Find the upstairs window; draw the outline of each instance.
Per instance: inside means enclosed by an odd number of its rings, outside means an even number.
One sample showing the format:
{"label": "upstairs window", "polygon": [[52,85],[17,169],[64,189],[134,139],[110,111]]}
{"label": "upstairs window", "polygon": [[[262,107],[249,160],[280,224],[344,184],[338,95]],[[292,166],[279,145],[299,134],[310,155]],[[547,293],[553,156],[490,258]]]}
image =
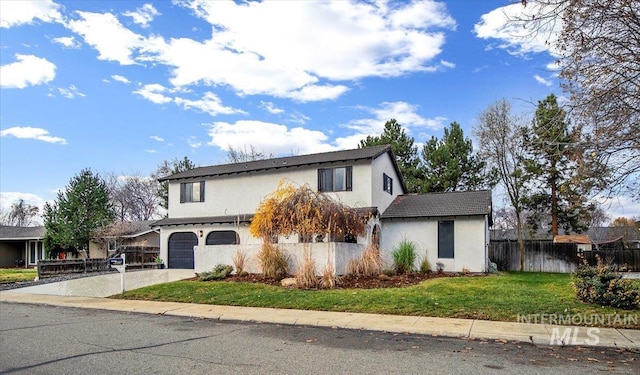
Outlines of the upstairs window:
{"label": "upstairs window", "polygon": [[392,195],[393,193],[393,179],[385,173],[383,173],[383,190],[388,193]]}
{"label": "upstairs window", "polygon": [[203,181],[198,182],[180,183],[180,203],[191,202],[204,202],[204,198],[205,194],[204,187],[205,185]]}
{"label": "upstairs window", "polygon": [[318,191],[323,192],[352,191],[352,169],[351,165],[346,167],[318,169]]}

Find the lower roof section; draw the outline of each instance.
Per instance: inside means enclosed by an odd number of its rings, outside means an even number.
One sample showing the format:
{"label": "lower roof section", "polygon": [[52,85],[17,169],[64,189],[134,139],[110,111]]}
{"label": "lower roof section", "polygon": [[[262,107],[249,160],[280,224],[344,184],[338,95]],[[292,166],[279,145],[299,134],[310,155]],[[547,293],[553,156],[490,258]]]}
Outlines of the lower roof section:
{"label": "lower roof section", "polygon": [[218,224],[250,223],[254,215],[252,214],[242,214],[240,215],[230,215],[220,216],[200,217],[176,218],[167,218],[157,221],[152,224],[153,227],[173,226],[186,225],[195,225]]}

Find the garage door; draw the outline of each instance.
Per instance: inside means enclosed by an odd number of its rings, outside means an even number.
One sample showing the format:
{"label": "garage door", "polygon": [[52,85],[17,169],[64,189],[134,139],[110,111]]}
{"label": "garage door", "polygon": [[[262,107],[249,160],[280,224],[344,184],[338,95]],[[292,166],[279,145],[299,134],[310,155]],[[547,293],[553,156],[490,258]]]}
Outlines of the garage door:
{"label": "garage door", "polygon": [[173,233],[169,238],[168,255],[168,268],[179,269],[194,269],[194,254],[193,247],[198,244],[197,236],[191,232],[181,232],[177,233]]}

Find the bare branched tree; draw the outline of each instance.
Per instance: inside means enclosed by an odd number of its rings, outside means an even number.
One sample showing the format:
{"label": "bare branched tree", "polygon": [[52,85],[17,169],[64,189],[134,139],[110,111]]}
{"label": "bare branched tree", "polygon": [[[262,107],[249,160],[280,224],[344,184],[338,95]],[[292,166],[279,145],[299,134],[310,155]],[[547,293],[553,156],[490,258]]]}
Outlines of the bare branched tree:
{"label": "bare branched tree", "polygon": [[524,130],[521,124],[522,121],[511,113],[511,104],[504,99],[489,106],[480,116],[478,125],[473,129],[473,133],[479,145],[478,156],[497,168],[499,183],[503,188],[514,211],[515,226],[517,230],[521,261],[520,268],[524,270],[524,244],[523,235],[524,222],[523,218],[524,200],[526,193],[526,180],[521,158],[525,154],[524,135]]}
{"label": "bare branched tree", "polygon": [[227,151],[227,161],[230,163],[238,163],[258,160],[262,160],[273,157],[273,154],[266,155],[263,151],[259,151],[252,145],[250,145],[248,151],[246,146],[243,148],[234,148],[231,145]]}
{"label": "bare branched tree", "polygon": [[117,215],[117,219],[122,222],[127,221],[142,221],[149,220],[160,217],[159,210],[161,200],[157,193],[159,183],[154,179],[150,177],[142,177],[138,173],[128,176],[121,176],[111,175],[108,179],[108,184],[110,197]]}
{"label": "bare branched tree", "polygon": [[35,218],[39,216],[39,208],[26,203],[23,199],[19,199],[19,201],[12,204],[10,210],[6,215],[3,221],[5,224],[13,226],[25,227],[34,225],[36,222]]}
{"label": "bare branched tree", "polygon": [[640,0],[523,0],[523,5],[529,9],[535,9],[533,15],[511,20],[523,25],[534,33],[549,33],[546,39],[552,50],[558,57],[563,88],[570,96],[570,107],[568,113],[576,124],[580,126],[588,137],[585,142],[592,156],[608,167],[608,173],[599,173],[610,194],[625,193],[640,201],[640,191],[637,187],[640,172],[640,84]]}

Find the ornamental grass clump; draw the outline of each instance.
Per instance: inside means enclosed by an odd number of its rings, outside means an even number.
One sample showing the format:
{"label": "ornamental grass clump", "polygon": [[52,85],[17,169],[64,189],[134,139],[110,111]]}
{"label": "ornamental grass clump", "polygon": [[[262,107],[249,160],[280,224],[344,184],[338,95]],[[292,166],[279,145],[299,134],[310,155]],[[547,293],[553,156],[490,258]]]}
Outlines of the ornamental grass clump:
{"label": "ornamental grass clump", "polygon": [[403,240],[393,252],[392,255],[394,262],[394,267],[397,274],[401,274],[410,273],[414,271],[414,266],[416,258],[415,246],[412,242],[407,240]]}
{"label": "ornamental grass clump", "polygon": [[297,268],[295,276],[296,284],[297,287],[303,289],[309,289],[317,287],[316,268],[315,263],[309,251],[305,251],[305,254],[301,265]]}
{"label": "ornamental grass clump", "polygon": [[367,247],[363,252],[360,258],[353,258],[348,261],[346,267],[346,273],[357,276],[363,276],[367,277],[380,275],[383,271],[383,261],[380,250],[377,246],[372,244]]}
{"label": "ornamental grass clump", "polygon": [[264,242],[258,255],[258,260],[264,276],[277,279],[281,279],[287,276],[289,268],[289,256],[284,251],[273,244],[268,242]]}
{"label": "ornamental grass clump", "polygon": [[584,302],[630,310],[636,309],[640,304],[640,293],[631,280],[623,280],[621,274],[616,272],[613,266],[605,264],[600,257],[596,255],[597,262],[596,266],[591,266],[584,257],[581,257],[582,263],[572,275],[573,286],[578,298]]}
{"label": "ornamental grass clump", "polygon": [[238,249],[234,255],[233,260],[234,265],[236,270],[236,275],[237,275],[241,276],[246,274],[245,268],[247,263],[247,257],[246,253],[243,252]]}
{"label": "ornamental grass clump", "polygon": [[329,262],[322,273],[319,283],[319,287],[323,289],[331,289],[335,287],[337,282],[333,265]]}

